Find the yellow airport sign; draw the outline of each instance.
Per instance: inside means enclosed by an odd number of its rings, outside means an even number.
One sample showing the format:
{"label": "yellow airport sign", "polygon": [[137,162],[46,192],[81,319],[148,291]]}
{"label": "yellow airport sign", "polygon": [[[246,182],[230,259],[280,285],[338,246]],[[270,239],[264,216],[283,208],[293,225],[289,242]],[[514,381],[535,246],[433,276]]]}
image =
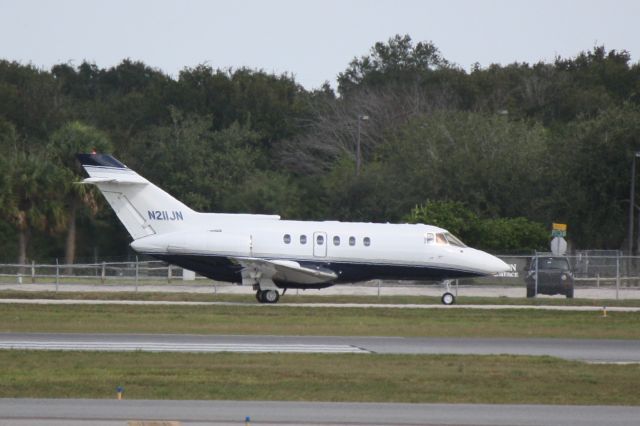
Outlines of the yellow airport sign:
{"label": "yellow airport sign", "polygon": [[562,231],[566,232],[567,228],[567,225],[565,224],[557,223],[553,223],[552,225],[552,229],[556,231]]}

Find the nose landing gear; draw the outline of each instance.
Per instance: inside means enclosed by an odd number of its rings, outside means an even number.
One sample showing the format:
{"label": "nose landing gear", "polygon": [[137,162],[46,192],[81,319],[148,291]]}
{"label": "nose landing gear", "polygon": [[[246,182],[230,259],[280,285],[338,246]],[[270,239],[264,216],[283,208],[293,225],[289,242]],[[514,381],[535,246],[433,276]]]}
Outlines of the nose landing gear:
{"label": "nose landing gear", "polygon": [[445,305],[451,305],[455,303],[455,297],[452,293],[448,292],[446,292],[442,295],[441,300],[441,302]]}
{"label": "nose landing gear", "polygon": [[443,286],[444,284],[446,290],[444,294],[442,295],[441,300],[442,304],[447,305],[452,305],[455,303],[455,299],[456,299],[454,295],[451,291],[450,286],[451,280],[446,280],[443,282]]}

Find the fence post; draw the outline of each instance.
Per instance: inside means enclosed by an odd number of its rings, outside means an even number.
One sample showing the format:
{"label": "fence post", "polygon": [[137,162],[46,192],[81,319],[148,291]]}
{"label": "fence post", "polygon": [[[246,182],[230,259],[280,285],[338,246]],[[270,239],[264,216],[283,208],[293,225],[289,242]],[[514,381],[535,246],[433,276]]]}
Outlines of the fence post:
{"label": "fence post", "polygon": [[102,262],[101,273],[101,283],[103,284],[105,283],[106,275],[106,262],[104,261]]}
{"label": "fence post", "polygon": [[32,283],[35,283],[35,260],[32,260],[31,271],[31,279]]}
{"label": "fence post", "polygon": [[139,267],[138,256],[136,256],[135,261],[136,261],[135,268],[135,291],[137,294],[138,290],[138,285],[139,271]]}
{"label": "fence post", "polygon": [[56,259],[56,266],[55,285],[55,290],[57,294],[59,287],[59,262],[57,258]]}
{"label": "fence post", "polygon": [[536,251],[535,256],[536,267],[535,270],[535,289],[534,296],[537,296],[538,292],[538,286],[539,266],[539,261],[538,254]]}
{"label": "fence post", "polygon": [[167,276],[168,284],[172,283],[171,282],[172,276],[172,265],[170,264],[168,264],[167,272]]}
{"label": "fence post", "polygon": [[619,298],[620,275],[620,260],[619,251],[616,255],[616,300],[620,299]]}

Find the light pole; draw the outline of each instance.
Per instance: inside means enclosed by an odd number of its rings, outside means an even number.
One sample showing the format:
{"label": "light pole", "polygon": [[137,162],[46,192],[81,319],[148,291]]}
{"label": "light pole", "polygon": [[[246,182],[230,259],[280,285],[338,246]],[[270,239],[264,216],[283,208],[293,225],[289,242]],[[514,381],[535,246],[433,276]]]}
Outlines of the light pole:
{"label": "light pole", "polygon": [[630,194],[629,209],[628,236],[628,248],[629,256],[633,255],[632,251],[633,251],[634,220],[635,198],[635,186],[636,162],[636,158],[640,157],[640,152],[635,152],[632,162]]}
{"label": "light pole", "polygon": [[356,156],[356,176],[359,176],[360,172],[361,164],[361,122],[369,119],[369,115],[358,115],[357,120],[357,133]]}

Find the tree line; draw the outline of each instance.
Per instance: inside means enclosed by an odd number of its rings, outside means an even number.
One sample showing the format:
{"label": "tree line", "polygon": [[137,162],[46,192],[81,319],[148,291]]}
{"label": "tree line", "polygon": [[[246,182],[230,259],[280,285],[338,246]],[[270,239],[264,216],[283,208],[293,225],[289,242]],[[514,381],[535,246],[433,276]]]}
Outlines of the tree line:
{"label": "tree line", "polygon": [[[183,69],[175,79],[141,62],[128,59],[111,68],[100,68],[91,63],[59,64],[47,69],[0,59],[0,260],[26,262],[32,259],[125,257],[129,238],[99,194],[76,182],[82,178],[73,153],[94,150],[114,153],[120,160],[198,211],[276,213],[288,219],[302,219],[432,223],[446,227],[472,245],[499,253],[546,249],[551,221],[568,223],[570,240],[574,248],[619,249],[625,247],[632,159],[640,144],[640,65],[632,63],[628,52],[599,47],[548,63],[475,66],[467,71],[447,60],[434,44],[397,35],[353,59],[338,76],[335,90],[327,83],[315,90],[302,88],[291,74],[273,74],[254,69],[215,69],[205,64]],[[357,152],[362,167],[356,174]]]}

